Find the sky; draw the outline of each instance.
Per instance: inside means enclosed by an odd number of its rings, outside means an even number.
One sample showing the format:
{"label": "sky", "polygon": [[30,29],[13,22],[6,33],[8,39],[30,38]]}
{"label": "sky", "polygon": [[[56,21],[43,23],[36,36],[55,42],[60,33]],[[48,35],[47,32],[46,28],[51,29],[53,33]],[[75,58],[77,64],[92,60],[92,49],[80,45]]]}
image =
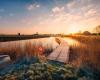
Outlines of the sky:
{"label": "sky", "polygon": [[24,34],[33,34],[37,32],[40,33],[65,33],[65,34],[78,32],[81,31],[88,31],[92,32],[95,26],[100,25],[100,0],[0,0],[0,34],[15,34],[19,33]]}

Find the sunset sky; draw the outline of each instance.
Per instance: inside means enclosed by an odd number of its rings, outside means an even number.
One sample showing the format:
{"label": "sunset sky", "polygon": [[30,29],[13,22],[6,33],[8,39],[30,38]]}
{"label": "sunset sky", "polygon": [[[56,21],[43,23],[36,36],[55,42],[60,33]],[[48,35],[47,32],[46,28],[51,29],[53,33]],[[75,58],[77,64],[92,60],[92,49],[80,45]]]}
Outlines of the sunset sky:
{"label": "sunset sky", "polygon": [[93,31],[93,28],[98,25],[100,25],[100,0],[0,0],[0,34],[16,34],[20,32],[20,33],[25,34],[32,34],[37,32],[42,33],[73,33],[86,30]]}

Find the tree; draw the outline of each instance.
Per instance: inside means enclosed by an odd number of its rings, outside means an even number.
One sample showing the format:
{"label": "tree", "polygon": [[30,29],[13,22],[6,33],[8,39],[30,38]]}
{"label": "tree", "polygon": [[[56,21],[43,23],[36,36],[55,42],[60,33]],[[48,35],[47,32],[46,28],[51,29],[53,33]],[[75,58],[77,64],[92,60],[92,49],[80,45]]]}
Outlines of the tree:
{"label": "tree", "polygon": [[83,34],[86,35],[90,35],[92,34],[88,31],[84,31]]}
{"label": "tree", "polygon": [[17,34],[20,36],[20,33]]}

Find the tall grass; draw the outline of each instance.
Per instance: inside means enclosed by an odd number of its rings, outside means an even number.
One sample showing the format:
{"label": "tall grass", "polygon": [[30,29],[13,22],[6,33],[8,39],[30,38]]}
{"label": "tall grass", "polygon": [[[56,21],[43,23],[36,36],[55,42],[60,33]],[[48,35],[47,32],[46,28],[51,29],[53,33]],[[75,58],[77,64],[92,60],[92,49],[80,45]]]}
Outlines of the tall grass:
{"label": "tall grass", "polygon": [[[21,44],[17,42],[18,43],[14,42],[12,43],[14,44],[8,43],[10,42],[6,43],[9,45],[5,45],[3,48],[1,44],[0,49],[0,55],[3,55],[1,54],[5,55],[9,55],[12,61],[14,61],[18,59],[21,59],[26,57],[27,58],[36,57],[40,57],[41,54],[43,56],[44,55],[48,56],[47,55],[53,51],[53,50],[52,46],[47,46],[49,45],[44,46],[42,42],[39,42],[38,44],[35,42],[32,43],[31,41],[27,41],[27,42],[24,43],[26,44]],[[41,49],[43,50],[40,50]]]}
{"label": "tall grass", "polygon": [[99,69],[100,69],[100,61],[99,63],[100,59],[100,36],[79,36],[75,35],[77,36],[70,36],[70,38],[74,39],[80,42],[78,44],[74,44],[71,46],[70,55],[70,63],[78,67],[83,66],[88,66],[92,68]]}

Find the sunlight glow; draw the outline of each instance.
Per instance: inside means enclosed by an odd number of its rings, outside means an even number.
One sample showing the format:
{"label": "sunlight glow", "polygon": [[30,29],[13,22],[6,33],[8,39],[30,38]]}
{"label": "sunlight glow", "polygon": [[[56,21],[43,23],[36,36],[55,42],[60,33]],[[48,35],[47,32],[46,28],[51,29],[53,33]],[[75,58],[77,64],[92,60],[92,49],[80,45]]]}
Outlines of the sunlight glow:
{"label": "sunlight glow", "polygon": [[69,27],[69,28],[68,32],[71,33],[76,33],[80,31],[79,28],[76,27],[80,25],[75,24],[71,24]]}
{"label": "sunlight glow", "polygon": [[65,41],[67,41],[69,46],[76,45],[78,46],[79,44],[80,43],[76,40],[69,38],[64,38]]}

